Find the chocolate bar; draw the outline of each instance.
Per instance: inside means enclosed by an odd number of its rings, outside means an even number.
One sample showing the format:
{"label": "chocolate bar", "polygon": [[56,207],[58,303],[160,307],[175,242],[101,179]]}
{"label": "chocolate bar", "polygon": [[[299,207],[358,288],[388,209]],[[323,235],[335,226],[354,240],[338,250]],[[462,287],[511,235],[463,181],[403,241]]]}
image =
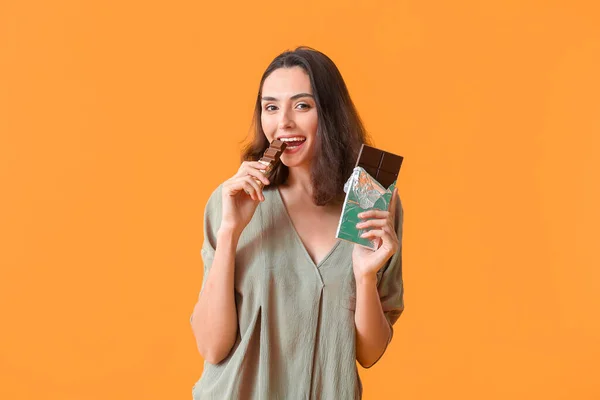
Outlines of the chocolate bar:
{"label": "chocolate bar", "polygon": [[[271,142],[269,148],[267,148],[262,157],[257,161],[268,167],[264,170],[260,170],[269,179],[277,168],[281,162],[280,158],[284,151],[287,146],[287,144],[282,141],[276,139]],[[262,181],[255,179],[261,190],[264,185]]]}
{"label": "chocolate bar", "polygon": [[381,184],[384,188],[388,188],[397,179],[403,159],[403,157],[372,147],[363,144],[360,151],[356,165],[356,167],[361,167]]}
{"label": "chocolate bar", "polygon": [[363,221],[357,215],[366,210],[388,210],[391,202],[397,179],[403,159],[403,157],[368,146],[362,145],[356,165],[350,178],[344,188],[346,194],[336,234],[336,238],[352,242],[375,251],[380,242],[360,237],[366,230],[356,228],[356,224]]}

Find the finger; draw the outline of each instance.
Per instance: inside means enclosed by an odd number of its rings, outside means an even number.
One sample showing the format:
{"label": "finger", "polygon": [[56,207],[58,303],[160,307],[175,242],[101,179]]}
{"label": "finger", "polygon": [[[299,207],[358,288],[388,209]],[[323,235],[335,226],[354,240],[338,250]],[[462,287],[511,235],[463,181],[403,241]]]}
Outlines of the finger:
{"label": "finger", "polygon": [[360,229],[373,228],[382,228],[388,225],[389,225],[389,221],[386,217],[386,219],[372,219],[367,221],[359,222],[356,226],[356,228]]}
{"label": "finger", "polygon": [[265,185],[269,185],[271,183],[270,182],[263,172],[250,166],[249,166],[239,171],[241,176],[249,175],[259,180]]}
{"label": "finger", "polygon": [[263,197],[262,191],[259,185],[254,179],[254,178],[248,175],[242,178],[245,182],[246,182],[250,184],[253,192],[255,196],[255,200],[263,201],[264,199],[264,195]]}
{"label": "finger", "polygon": [[242,185],[240,184],[236,178],[231,178],[223,184],[223,189],[225,193],[229,196],[234,196],[243,189]]}
{"label": "finger", "polygon": [[266,177],[264,172],[267,167],[263,164],[259,162],[243,162],[235,176],[240,177],[250,175],[261,181],[263,185],[269,185],[270,181]]}
{"label": "finger", "polygon": [[386,223],[382,225],[384,226],[380,226],[373,228],[366,230],[365,233],[372,232],[380,232],[384,235],[386,234],[390,236],[391,237],[395,233],[387,223]]}
{"label": "finger", "polygon": [[250,183],[244,180],[240,182],[241,187],[244,191],[252,200],[256,201],[256,198],[254,189]]}
{"label": "finger", "polygon": [[266,165],[260,162],[256,161],[243,161],[238,170],[238,172],[240,172],[249,168],[257,169],[259,170],[263,170],[268,169]]}
{"label": "finger", "polygon": [[388,212],[390,211],[374,210],[367,210],[369,211],[365,211],[358,214],[358,217],[362,219],[375,218],[388,218],[390,213]]}
{"label": "finger", "polygon": [[391,249],[391,251],[395,252],[397,248],[397,241],[387,230],[381,229],[374,229],[361,234],[361,238],[372,239],[377,239],[377,238],[381,239],[381,246],[386,245],[387,248]]}
{"label": "finger", "polygon": [[381,229],[374,229],[370,230],[361,234],[361,237],[366,238],[373,238],[378,237],[382,238],[387,234]]}
{"label": "finger", "polygon": [[243,190],[247,195],[255,201],[256,201],[260,198],[256,195],[258,186],[249,176],[243,176],[245,177],[240,177],[232,179],[229,185],[229,193],[232,197]]}
{"label": "finger", "polygon": [[255,195],[253,191],[250,188],[248,184],[244,184],[244,192],[254,201],[256,201],[257,200]]}
{"label": "finger", "polygon": [[360,235],[361,238],[368,239],[374,244],[375,250],[379,249],[383,243],[383,231],[376,229],[368,231]]}

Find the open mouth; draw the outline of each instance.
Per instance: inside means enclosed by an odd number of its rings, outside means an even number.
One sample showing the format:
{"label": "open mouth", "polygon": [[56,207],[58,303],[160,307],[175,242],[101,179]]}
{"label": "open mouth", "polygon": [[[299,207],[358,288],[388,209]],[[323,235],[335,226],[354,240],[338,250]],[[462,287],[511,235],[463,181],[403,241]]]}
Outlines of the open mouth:
{"label": "open mouth", "polygon": [[287,145],[285,152],[287,152],[285,153],[292,152],[298,149],[303,145],[307,138],[299,136],[297,137],[278,138],[283,142]]}

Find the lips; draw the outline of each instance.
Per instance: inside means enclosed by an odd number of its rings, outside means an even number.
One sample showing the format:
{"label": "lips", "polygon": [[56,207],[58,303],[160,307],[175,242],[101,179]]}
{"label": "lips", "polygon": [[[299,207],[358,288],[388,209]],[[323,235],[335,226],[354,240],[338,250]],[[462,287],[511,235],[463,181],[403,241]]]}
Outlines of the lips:
{"label": "lips", "polygon": [[287,147],[286,148],[285,153],[292,153],[299,149],[305,142],[306,141],[306,137],[300,136],[289,136],[287,137],[280,137],[276,139],[278,139],[285,143],[286,143]]}

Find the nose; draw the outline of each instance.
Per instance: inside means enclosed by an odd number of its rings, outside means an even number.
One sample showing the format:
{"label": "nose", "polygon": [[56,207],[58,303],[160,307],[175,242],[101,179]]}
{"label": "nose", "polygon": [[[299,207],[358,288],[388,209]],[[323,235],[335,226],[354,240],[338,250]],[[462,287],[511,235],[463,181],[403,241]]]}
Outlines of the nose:
{"label": "nose", "polygon": [[278,125],[279,130],[284,130],[289,129],[293,127],[294,123],[290,110],[283,109],[280,114],[280,119]]}

